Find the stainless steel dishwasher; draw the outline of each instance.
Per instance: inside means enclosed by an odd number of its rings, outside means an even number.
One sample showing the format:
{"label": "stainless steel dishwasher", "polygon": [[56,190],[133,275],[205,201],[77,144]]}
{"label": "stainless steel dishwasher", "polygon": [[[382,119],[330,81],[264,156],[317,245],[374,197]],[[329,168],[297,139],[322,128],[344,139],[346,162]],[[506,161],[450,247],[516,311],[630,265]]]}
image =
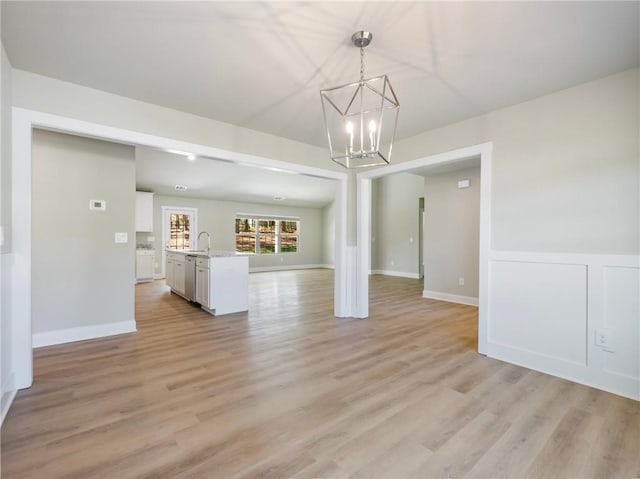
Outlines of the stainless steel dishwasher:
{"label": "stainless steel dishwasher", "polygon": [[185,260],[185,298],[190,301],[195,301],[195,291],[196,269],[196,255],[186,255]]}

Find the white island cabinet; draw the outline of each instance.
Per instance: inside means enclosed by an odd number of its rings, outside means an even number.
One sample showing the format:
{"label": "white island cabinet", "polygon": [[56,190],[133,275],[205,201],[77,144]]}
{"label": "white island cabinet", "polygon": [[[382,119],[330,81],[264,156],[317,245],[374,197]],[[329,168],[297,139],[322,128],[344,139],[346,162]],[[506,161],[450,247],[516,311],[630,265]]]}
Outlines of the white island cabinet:
{"label": "white island cabinet", "polygon": [[[248,256],[238,255],[232,252],[217,252],[205,253],[200,251],[178,250],[168,250],[166,268],[167,284],[173,292],[199,304],[206,311],[217,316],[227,314],[248,311],[248,273],[249,267]],[[191,273],[189,269],[185,267],[185,259],[187,255],[195,256],[195,271]],[[189,283],[190,279],[195,283],[194,297],[185,296],[185,285]],[[186,274],[194,274],[193,278],[185,278]]]}

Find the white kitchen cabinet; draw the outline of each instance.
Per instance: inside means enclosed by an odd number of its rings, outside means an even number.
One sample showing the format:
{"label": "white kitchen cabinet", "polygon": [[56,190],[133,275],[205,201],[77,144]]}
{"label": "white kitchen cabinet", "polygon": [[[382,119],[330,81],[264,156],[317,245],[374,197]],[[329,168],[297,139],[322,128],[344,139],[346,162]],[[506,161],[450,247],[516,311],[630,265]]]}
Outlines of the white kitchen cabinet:
{"label": "white kitchen cabinet", "polygon": [[174,264],[172,284],[173,284],[172,289],[181,295],[184,295],[186,291],[185,272],[185,262],[183,258],[175,259]]}
{"label": "white kitchen cabinet", "polygon": [[223,256],[214,256],[209,259],[209,306],[207,310],[214,311],[215,316],[244,311],[248,311],[248,256],[241,256],[232,254]]}
{"label": "white kitchen cabinet", "polygon": [[195,295],[195,301],[205,308],[210,310],[209,295],[209,269],[208,260],[201,261],[199,258],[196,265]]}
{"label": "white kitchen cabinet", "polygon": [[136,232],[153,232],[153,193],[145,192],[138,192],[137,190],[136,195],[135,220],[135,226]]}
{"label": "white kitchen cabinet", "polygon": [[148,282],[153,280],[155,272],[155,254],[154,250],[136,250],[136,282]]}
{"label": "white kitchen cabinet", "polygon": [[217,316],[226,314],[248,311],[248,256],[238,255],[234,252],[218,251],[207,253],[196,252],[185,250],[167,250],[166,272],[167,284],[173,292],[185,297],[186,284],[185,277],[186,268],[185,257],[190,256],[195,256],[195,297],[188,300],[194,300],[206,311]]}
{"label": "white kitchen cabinet", "polygon": [[166,269],[165,267],[166,275],[166,283],[168,287],[172,289],[174,288],[175,266],[175,259],[173,255],[167,253],[166,260]]}

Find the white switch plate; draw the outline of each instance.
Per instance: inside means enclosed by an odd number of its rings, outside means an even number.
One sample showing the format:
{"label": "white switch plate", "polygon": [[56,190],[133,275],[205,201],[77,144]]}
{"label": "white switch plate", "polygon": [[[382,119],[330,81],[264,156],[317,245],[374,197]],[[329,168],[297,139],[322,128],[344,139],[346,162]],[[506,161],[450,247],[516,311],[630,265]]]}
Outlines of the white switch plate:
{"label": "white switch plate", "polygon": [[128,243],[128,233],[126,232],[116,232],[114,237],[115,241],[115,243]]}
{"label": "white switch plate", "polygon": [[464,286],[465,282],[465,279],[462,277],[460,277],[458,281],[459,286]]}
{"label": "white switch plate", "polygon": [[470,181],[467,179],[463,180],[458,181],[458,187],[459,189],[468,188],[470,187]]}
{"label": "white switch plate", "polygon": [[600,347],[605,350],[613,352],[613,332],[609,329],[604,328],[600,328],[595,330],[595,342],[596,346]]}

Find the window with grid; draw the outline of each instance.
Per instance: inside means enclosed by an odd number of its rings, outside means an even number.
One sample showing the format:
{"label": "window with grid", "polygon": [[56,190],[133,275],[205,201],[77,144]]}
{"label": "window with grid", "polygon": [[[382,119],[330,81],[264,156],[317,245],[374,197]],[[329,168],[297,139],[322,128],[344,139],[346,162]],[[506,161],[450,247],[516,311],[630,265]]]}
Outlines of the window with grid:
{"label": "window with grid", "polygon": [[190,220],[190,215],[186,214],[170,214],[170,232],[169,247],[173,249],[190,249],[190,233],[191,229]]}
{"label": "window with grid", "polygon": [[299,244],[299,230],[300,222],[298,218],[273,217],[238,215],[235,220],[236,246],[236,252],[259,255],[264,254],[294,253],[298,252]]}

